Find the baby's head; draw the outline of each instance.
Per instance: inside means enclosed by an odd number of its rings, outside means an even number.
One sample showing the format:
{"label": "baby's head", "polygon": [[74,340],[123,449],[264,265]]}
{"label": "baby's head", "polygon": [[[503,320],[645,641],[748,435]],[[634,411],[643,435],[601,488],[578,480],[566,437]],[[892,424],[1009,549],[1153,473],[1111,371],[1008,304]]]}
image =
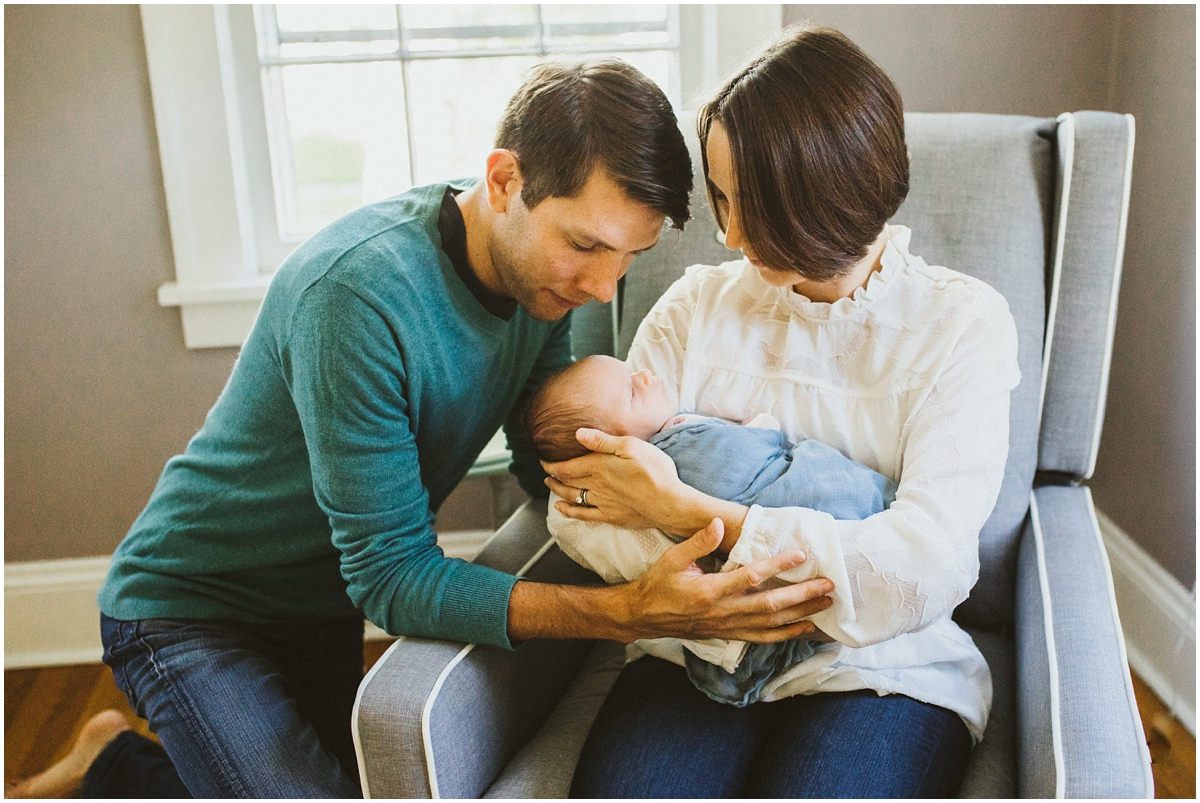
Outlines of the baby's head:
{"label": "baby's head", "polygon": [[595,428],[613,435],[627,435],[646,440],[659,431],[675,413],[675,402],[667,391],[662,380],[647,370],[634,373],[622,362],[611,357],[598,355],[582,359],[547,380],[529,402],[524,415],[525,429],[540,457],[545,460],[555,462],[586,454],[588,450],[577,441],[575,434],[580,427]]}

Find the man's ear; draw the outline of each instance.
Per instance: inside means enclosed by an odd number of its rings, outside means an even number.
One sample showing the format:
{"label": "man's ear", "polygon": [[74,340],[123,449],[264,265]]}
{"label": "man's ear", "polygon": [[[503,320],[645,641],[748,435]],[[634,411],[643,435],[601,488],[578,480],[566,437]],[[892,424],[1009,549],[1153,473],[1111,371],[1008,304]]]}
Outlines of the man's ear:
{"label": "man's ear", "polygon": [[515,153],[506,149],[496,149],[487,156],[485,175],[484,179],[487,187],[488,205],[494,213],[501,214],[508,212],[510,206],[519,195],[523,184],[519,159]]}

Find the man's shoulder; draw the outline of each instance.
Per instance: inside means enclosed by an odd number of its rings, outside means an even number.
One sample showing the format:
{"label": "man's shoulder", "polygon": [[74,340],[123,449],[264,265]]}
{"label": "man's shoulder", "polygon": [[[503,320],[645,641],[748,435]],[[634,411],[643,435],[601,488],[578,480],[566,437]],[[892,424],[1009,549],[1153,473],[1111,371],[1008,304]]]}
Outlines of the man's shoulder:
{"label": "man's shoulder", "polygon": [[[415,188],[395,197],[363,206],[343,216],[309,238],[284,262],[274,278],[268,300],[278,306],[293,308],[303,299],[348,292],[368,300],[389,299],[388,307],[408,299],[419,304],[441,281],[439,238],[437,231],[437,216],[446,183]],[[270,309],[272,304],[264,304],[264,310]]]}
{"label": "man's shoulder", "polygon": [[380,257],[389,258],[395,263],[422,262],[437,256],[437,216],[445,184],[415,188],[398,196],[360,207],[330,224],[306,241],[284,264],[281,270],[316,271],[342,270],[348,272],[374,264]]}

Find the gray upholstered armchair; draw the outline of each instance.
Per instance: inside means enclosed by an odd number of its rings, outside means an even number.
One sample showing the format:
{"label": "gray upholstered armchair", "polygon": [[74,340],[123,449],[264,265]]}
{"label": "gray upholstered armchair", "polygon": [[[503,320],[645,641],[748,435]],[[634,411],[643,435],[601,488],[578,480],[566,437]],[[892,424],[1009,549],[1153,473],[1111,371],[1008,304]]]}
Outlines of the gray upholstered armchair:
{"label": "gray upholstered armchair", "polygon": [[[984,740],[976,746],[963,788],[963,797],[1152,797],[1150,762],[1132,690],[1107,561],[1087,486],[1099,445],[1124,239],[1133,141],[1132,117],[1083,111],[1054,119],[980,115],[908,115],[912,192],[895,219],[913,228],[912,251],[928,260],[980,277],[1005,295],[1018,325],[1021,383],[1012,394],[1010,450],[1004,483],[996,509],[980,535],[980,581],[955,616],[980,646],[993,672],[995,701]],[[604,642],[528,642],[514,651],[416,638],[399,640],[363,681],[353,723],[364,789],[372,797],[564,797],[588,727],[624,660],[620,645]],[[657,297],[692,263],[728,260],[701,192],[696,192],[696,221],[635,262],[624,284],[618,317],[607,306],[582,309],[575,326],[576,353],[626,353],[639,321]],[[538,581],[597,582],[553,547],[545,527],[545,502],[532,502],[514,514],[476,560]]]}

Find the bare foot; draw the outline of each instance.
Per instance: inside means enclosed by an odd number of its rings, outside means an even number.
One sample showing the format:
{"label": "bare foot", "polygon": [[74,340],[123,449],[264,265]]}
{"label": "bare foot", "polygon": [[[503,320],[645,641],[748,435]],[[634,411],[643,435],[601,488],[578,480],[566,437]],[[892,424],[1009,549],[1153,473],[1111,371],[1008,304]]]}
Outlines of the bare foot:
{"label": "bare foot", "polygon": [[74,796],[81,788],[87,770],[103,749],[122,732],[130,730],[130,726],[121,712],[109,709],[95,715],[85,723],[71,751],[67,756],[44,772],[6,787],[4,796],[12,798],[65,798]]}

